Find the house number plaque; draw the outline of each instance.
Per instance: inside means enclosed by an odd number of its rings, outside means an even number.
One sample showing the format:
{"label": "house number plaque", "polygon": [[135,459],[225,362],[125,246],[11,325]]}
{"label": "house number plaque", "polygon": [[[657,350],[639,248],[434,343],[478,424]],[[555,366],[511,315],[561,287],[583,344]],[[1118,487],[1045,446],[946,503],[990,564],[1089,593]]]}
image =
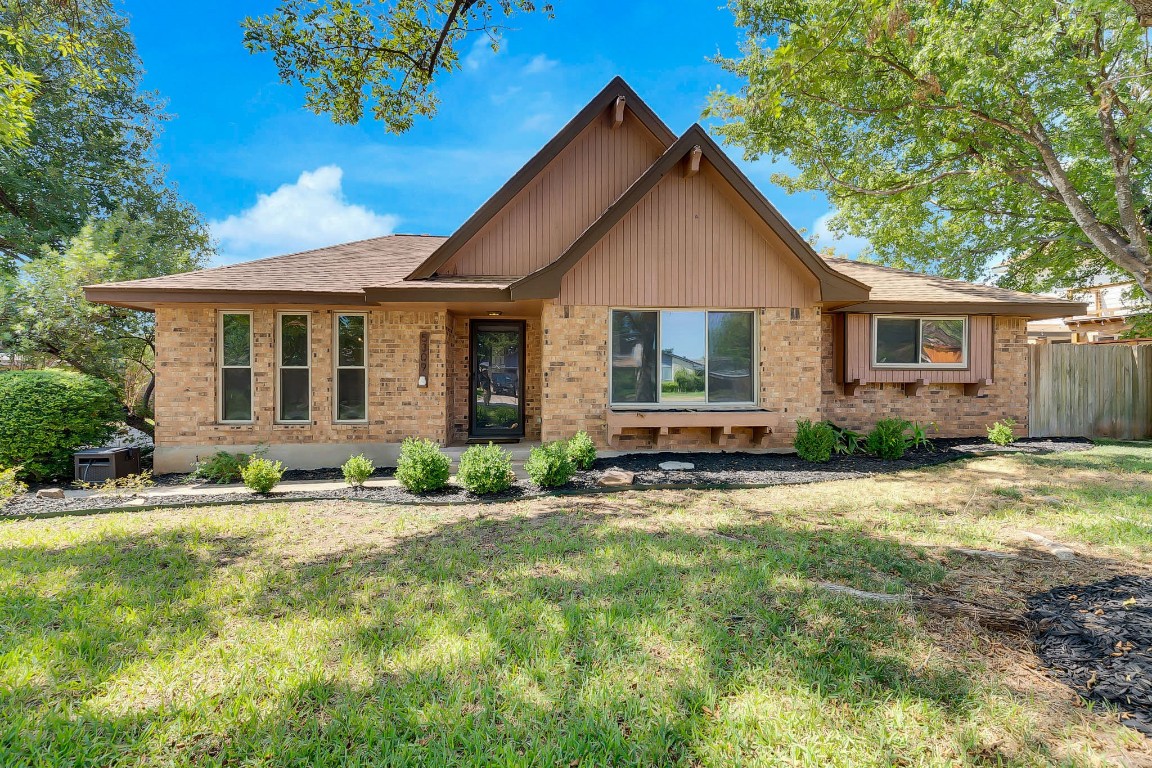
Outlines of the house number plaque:
{"label": "house number plaque", "polygon": [[418,387],[428,387],[429,352],[429,347],[430,333],[427,331],[422,331],[419,336],[418,381]]}

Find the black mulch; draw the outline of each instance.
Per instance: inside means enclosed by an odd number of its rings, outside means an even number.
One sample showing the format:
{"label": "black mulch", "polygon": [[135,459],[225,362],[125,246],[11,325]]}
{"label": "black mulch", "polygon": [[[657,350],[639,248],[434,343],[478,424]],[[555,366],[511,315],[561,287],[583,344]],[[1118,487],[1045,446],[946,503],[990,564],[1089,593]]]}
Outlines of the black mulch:
{"label": "black mulch", "polygon": [[1033,597],[1029,600],[1030,618],[1038,622],[1037,653],[1054,675],[1088,700],[1109,703],[1117,708],[1124,724],[1152,737],[1152,577],[1121,576],[1095,584],[1064,586]]}
{"label": "black mulch", "polygon": [[[998,448],[990,443],[971,439],[945,438],[934,440],[934,450],[910,450],[901,460],[887,461],[864,455],[835,456],[825,464],[808,463],[791,454],[756,454],[743,452],[657,453],[637,453],[598,459],[590,470],[578,473],[563,490],[579,491],[596,488],[600,477],[610,468],[635,472],[635,486],[679,486],[788,485],[857,478],[937,465]],[[520,481],[504,494],[478,497],[454,486],[437,493],[413,494],[399,487],[298,492],[290,491],[273,492],[272,497],[287,500],[306,498],[361,499],[386,502],[467,503],[516,500],[542,495],[544,491],[529,481]],[[38,499],[30,492],[0,508],[0,517],[122,506],[131,499],[124,497],[96,496],[67,500]],[[1094,444],[1082,438],[1060,439],[1021,439],[1007,450],[1012,452],[1043,453],[1086,450]],[[340,468],[308,470],[287,470],[282,480],[342,480]],[[148,502],[176,506],[238,501],[237,494],[216,494]],[[157,486],[169,487],[190,482],[187,475],[167,474],[154,477]],[[693,470],[673,471],[660,470],[658,465],[669,460],[694,464]],[[390,477],[395,471],[384,467],[376,471],[373,477]],[[212,485],[193,481],[204,488]]]}

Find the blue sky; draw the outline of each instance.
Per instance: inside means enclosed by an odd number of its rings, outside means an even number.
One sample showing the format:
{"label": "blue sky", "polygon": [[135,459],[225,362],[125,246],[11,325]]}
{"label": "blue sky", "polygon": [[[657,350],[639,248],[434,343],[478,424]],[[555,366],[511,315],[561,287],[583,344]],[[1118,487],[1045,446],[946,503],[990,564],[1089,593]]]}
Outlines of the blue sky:
{"label": "blue sky", "polygon": [[[241,18],[272,10],[274,1],[165,3],[124,0],[146,71],[144,87],[161,93],[172,116],[161,139],[158,156],[184,196],[200,209],[218,238],[221,264],[394,232],[450,234],[613,76],[621,74],[677,133],[699,120],[708,94],[716,88],[737,89],[740,83],[708,60],[717,53],[736,55],[741,37],[730,12],[717,0],[609,2],[558,0],[552,21],[541,15],[516,17],[498,55],[492,53],[481,35],[465,43],[464,67],[439,83],[440,112],[401,136],[390,135],[369,118],[356,126],[341,126],[303,109],[303,89],[280,84],[270,56],[247,54],[242,45]],[[793,225],[820,232],[829,207],[823,198],[809,194],[788,196],[769,181],[774,166],[767,160],[744,164],[737,150],[726,148]],[[857,242],[834,242],[840,252],[856,252]]]}

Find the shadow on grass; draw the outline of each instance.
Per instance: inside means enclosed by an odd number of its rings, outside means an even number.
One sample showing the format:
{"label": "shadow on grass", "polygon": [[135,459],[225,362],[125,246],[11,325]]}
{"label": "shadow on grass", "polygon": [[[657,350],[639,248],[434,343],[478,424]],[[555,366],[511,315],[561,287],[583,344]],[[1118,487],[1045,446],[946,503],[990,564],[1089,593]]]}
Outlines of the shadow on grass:
{"label": "shadow on grass", "polygon": [[[810,578],[881,590],[933,584],[944,571],[916,549],[850,529],[794,530],[764,520],[725,528],[722,534],[658,525],[651,517],[676,511],[653,504],[623,517],[611,500],[591,500],[538,516],[454,522],[385,549],[353,548],[282,568],[265,569],[241,598],[233,626],[200,602],[219,568],[236,567],[236,557],[276,558],[254,539],[205,539],[188,530],[141,538],[109,538],[64,549],[0,549],[0,571],[20,571],[34,584],[0,594],[0,673],[26,682],[0,691],[0,763],[118,765],[145,762],[206,765],[273,763],[280,765],[669,765],[773,763],[803,745],[806,765],[889,764],[927,760],[942,732],[977,761],[1017,766],[1036,762],[971,740],[966,731],[983,704],[980,685],[958,669],[915,661],[922,641],[896,608],[833,597],[811,586]],[[139,659],[200,652],[205,664],[245,664],[213,654],[214,638],[242,645],[263,627],[283,620],[335,627],[324,660],[299,673],[261,674],[275,683],[257,693],[238,687],[197,698],[196,681],[180,681],[181,705],[124,706],[115,712],[88,706],[114,676]],[[934,736],[892,735],[893,718],[923,720]]]}

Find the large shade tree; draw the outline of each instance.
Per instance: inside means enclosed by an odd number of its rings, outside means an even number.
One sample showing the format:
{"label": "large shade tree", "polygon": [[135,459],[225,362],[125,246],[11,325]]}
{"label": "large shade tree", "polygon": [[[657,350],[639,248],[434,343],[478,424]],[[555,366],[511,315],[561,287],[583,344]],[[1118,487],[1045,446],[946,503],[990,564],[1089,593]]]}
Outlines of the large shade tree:
{"label": "large shade tree", "polygon": [[164,116],[159,99],[141,89],[142,68],[127,21],[110,0],[6,0],[0,3],[0,168],[0,276],[16,272],[21,264],[56,253],[89,222],[122,211],[173,235],[203,229],[197,213],[177,196],[154,159],[154,140]]}
{"label": "large shade tree", "polygon": [[298,0],[282,0],[272,14],[244,20],[245,44],[251,52],[272,52],[282,81],[305,86],[307,107],[319,114],[328,114],[336,123],[357,123],[367,109],[392,133],[408,131],[417,116],[434,116],[438,103],[434,87],[436,79],[460,68],[460,44],[471,34],[486,34],[493,49],[498,47],[504,22],[519,13],[552,12],[552,4],[523,0]]}
{"label": "large shade tree", "polygon": [[751,156],[787,156],[798,172],[776,177],[789,190],[820,190],[838,207],[832,227],[869,238],[876,258],[890,264],[970,279],[986,276],[991,266],[1004,263],[1003,284],[1034,289],[1081,284],[1101,274],[1128,274],[1152,296],[1152,258],[1148,246],[1152,215],[1152,71],[1149,42],[1132,6],[1119,0],[733,0],[737,23],[748,32],[742,55],[720,63],[746,81],[740,93],[716,93],[710,110],[726,120],[719,132]]}

